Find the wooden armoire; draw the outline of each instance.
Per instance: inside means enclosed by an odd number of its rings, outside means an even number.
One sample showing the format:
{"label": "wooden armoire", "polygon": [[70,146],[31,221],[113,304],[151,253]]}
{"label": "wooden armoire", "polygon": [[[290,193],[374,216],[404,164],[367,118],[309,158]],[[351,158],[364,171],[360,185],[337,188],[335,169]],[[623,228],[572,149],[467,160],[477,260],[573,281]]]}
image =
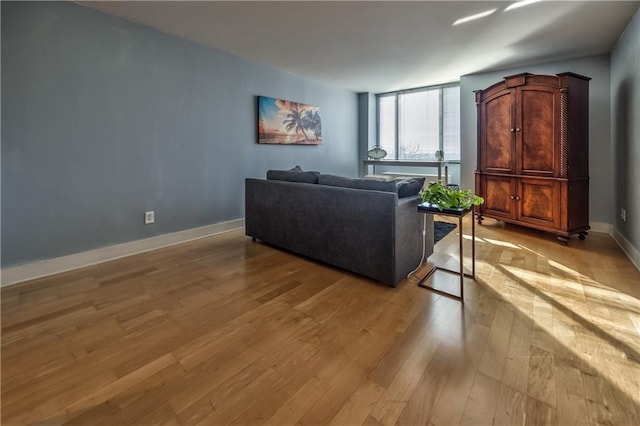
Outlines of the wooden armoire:
{"label": "wooden armoire", "polygon": [[579,239],[584,239],[589,228],[588,114],[589,82],[590,78],[568,72],[553,76],[524,73],[510,76],[484,90],[475,91],[477,110],[477,152],[476,193],[486,200],[478,209],[477,221],[481,224],[485,216],[499,220],[554,233],[562,244],[567,244],[571,234],[579,234]]}

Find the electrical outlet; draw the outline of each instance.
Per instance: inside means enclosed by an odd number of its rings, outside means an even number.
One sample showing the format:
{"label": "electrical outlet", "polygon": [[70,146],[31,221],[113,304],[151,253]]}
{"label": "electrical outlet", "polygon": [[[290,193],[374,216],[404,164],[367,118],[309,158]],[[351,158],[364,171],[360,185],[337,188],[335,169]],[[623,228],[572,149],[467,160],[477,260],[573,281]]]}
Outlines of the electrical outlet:
{"label": "electrical outlet", "polygon": [[622,208],[621,207],[621,211],[620,216],[624,223],[625,221],[626,223],[626,209]]}
{"label": "electrical outlet", "polygon": [[153,224],[154,222],[154,211],[147,211],[149,212],[145,212],[145,214],[144,218],[145,224]]}

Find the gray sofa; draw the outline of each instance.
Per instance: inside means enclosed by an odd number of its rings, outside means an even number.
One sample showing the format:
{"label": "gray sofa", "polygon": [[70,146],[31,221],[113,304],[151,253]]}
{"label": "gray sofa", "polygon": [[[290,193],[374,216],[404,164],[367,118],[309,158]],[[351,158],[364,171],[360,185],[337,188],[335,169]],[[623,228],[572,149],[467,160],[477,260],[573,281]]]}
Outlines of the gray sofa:
{"label": "gray sofa", "polygon": [[[317,174],[320,183],[314,183],[314,179],[299,179],[305,182],[273,179],[264,180],[248,178],[245,182],[245,229],[246,235],[284,249],[348,270],[394,287],[408,275],[419,263],[422,253],[422,228],[424,215],[417,212],[418,195],[399,198],[398,192],[385,187],[383,191],[375,190],[376,185],[356,179],[357,186],[371,187],[375,189],[354,189],[342,178]],[[427,215],[426,256],[433,252],[433,220],[431,215]]]}

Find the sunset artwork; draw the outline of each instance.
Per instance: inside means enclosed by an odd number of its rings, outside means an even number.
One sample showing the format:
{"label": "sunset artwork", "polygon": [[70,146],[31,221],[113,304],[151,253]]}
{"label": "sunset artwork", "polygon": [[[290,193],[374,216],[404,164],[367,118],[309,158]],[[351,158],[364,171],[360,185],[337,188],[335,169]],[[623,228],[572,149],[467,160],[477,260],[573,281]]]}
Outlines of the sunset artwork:
{"label": "sunset artwork", "polygon": [[301,144],[316,145],[322,143],[322,137],[321,120],[318,107],[299,103],[262,96],[258,96],[258,143],[265,144]]}

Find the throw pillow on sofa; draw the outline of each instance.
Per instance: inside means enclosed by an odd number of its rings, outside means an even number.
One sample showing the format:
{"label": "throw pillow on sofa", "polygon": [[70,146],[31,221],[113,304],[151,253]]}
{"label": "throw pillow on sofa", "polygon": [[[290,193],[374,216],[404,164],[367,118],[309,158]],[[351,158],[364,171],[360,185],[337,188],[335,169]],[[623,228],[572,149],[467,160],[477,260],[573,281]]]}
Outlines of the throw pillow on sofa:
{"label": "throw pillow on sofa", "polygon": [[316,171],[303,171],[301,167],[298,165],[293,168],[289,170],[268,170],[266,176],[267,180],[275,180],[295,182],[317,184],[320,173]]}
{"label": "throw pillow on sofa", "polygon": [[423,186],[426,178],[409,178],[397,182],[397,188],[398,198],[403,198],[416,195],[419,193]]}

